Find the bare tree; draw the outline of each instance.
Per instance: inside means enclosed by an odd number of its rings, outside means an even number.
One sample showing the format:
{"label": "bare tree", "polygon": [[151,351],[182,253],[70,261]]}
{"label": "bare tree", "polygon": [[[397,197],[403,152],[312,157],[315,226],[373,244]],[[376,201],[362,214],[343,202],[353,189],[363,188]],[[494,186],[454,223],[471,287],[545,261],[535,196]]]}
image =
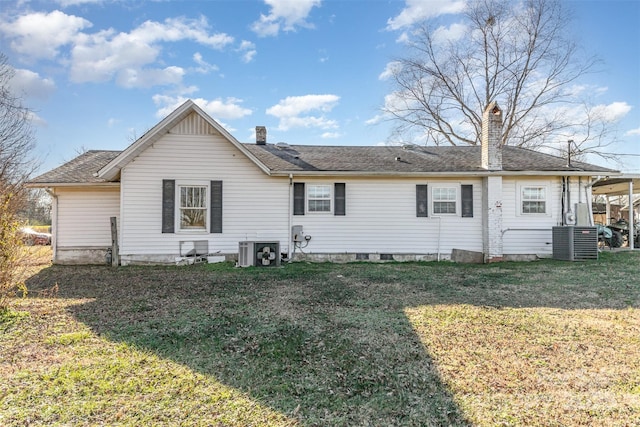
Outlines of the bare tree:
{"label": "bare tree", "polygon": [[19,214],[26,200],[25,182],[37,166],[33,154],[35,140],[31,120],[32,113],[29,109],[23,106],[20,98],[11,91],[10,82],[14,74],[14,70],[9,64],[6,56],[0,52],[0,310],[7,309],[8,298],[15,289],[24,286],[24,260],[25,254],[20,243],[20,229],[21,222]]}
{"label": "bare tree", "polygon": [[8,64],[7,57],[0,52],[0,197],[5,197],[10,194],[15,197],[21,194],[27,179],[34,171],[37,165],[33,156],[33,151],[35,147],[35,138],[32,126],[32,112],[22,104],[21,98],[12,92],[10,82],[14,75],[14,69]]}
{"label": "bare tree", "polygon": [[577,80],[592,70],[597,62],[595,58],[582,58],[576,44],[566,36],[570,16],[560,0],[525,0],[521,2],[506,0],[471,0],[463,15],[463,23],[452,27],[458,30],[456,37],[446,36],[446,32],[427,21],[414,32],[408,57],[398,59],[392,71],[396,91],[383,108],[398,124],[396,131],[401,134],[408,132],[420,132],[429,144],[474,145],[479,143],[483,109],[492,101],[497,100],[503,109],[503,144],[527,147],[534,147],[567,140],[578,131],[586,137],[576,138],[575,148],[599,146],[607,140],[606,121],[598,120],[597,115],[589,111],[586,118],[565,113],[582,105],[575,92]]}

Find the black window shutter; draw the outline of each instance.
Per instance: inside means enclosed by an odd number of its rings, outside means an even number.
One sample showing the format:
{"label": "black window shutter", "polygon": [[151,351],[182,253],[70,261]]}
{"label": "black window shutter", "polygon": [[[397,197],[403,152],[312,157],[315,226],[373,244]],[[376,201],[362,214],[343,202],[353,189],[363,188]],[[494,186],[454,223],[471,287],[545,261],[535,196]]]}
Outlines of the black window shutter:
{"label": "black window shutter", "polygon": [[423,184],[417,184],[416,187],[416,217],[428,217],[428,194],[427,185]]}
{"label": "black window shutter", "polygon": [[222,222],[223,218],[222,199],[222,181],[210,181],[210,190],[211,194],[210,201],[210,233],[222,233]]}
{"label": "black window shutter", "polygon": [[473,185],[461,185],[461,211],[462,217],[473,217]]}
{"label": "black window shutter", "polygon": [[339,216],[346,216],[346,192],[345,183],[334,183],[334,215]]}
{"label": "black window shutter", "polygon": [[305,215],[305,183],[294,183],[294,188],[293,215]]}
{"label": "black window shutter", "polygon": [[162,233],[174,233],[175,223],[175,180],[162,180]]}

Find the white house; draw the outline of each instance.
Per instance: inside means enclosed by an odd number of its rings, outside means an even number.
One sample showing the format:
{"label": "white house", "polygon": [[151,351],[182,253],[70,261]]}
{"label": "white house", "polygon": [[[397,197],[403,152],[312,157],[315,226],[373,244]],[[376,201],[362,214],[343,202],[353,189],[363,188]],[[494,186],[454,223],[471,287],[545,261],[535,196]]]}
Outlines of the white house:
{"label": "white house", "polygon": [[110,218],[116,217],[118,253],[121,264],[146,263],[172,263],[189,249],[236,258],[242,241],[277,242],[286,257],[336,260],[377,259],[448,259],[454,249],[483,253],[485,261],[551,256],[552,227],[587,218],[592,176],[611,175],[614,171],[578,161],[568,165],[565,159],[521,148],[500,145],[501,111],[494,102],[485,111],[481,146],[448,147],[311,146],[266,143],[266,129],[258,127],[256,143],[241,143],[191,101],[185,103],[123,151],[88,151],[69,162],[30,181],[30,186],[47,188],[54,197],[53,216],[53,246],[55,263],[103,263],[113,243]]}

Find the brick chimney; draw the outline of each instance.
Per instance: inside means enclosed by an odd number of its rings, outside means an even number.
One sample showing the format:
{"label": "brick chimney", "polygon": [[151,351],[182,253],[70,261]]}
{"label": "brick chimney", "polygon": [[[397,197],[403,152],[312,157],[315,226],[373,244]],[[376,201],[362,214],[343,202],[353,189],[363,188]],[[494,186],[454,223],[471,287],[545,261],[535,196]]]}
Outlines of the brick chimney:
{"label": "brick chimney", "polygon": [[256,134],[256,145],[266,145],[267,137],[267,131],[265,126],[256,126],[255,130]]}
{"label": "brick chimney", "polygon": [[482,153],[482,168],[489,170],[502,170],[502,112],[496,101],[492,101],[486,108],[483,114],[481,143]]}
{"label": "brick chimney", "polygon": [[502,112],[495,100],[487,106],[483,114],[481,145],[482,156],[481,164],[484,169],[498,173],[483,177],[482,205],[483,237],[483,250],[485,262],[494,262],[503,260],[502,209],[502,176],[499,171],[502,171]]}

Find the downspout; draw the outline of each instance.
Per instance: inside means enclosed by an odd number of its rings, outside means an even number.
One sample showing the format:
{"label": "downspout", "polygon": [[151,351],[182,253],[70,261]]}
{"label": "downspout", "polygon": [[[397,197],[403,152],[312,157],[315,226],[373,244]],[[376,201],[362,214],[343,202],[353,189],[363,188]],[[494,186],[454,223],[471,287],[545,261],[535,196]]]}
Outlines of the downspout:
{"label": "downspout", "polygon": [[567,221],[568,225],[575,225],[575,222],[571,220],[572,211],[571,200],[570,178],[568,175],[566,179],[567,185]]}
{"label": "downspout", "polygon": [[289,174],[288,203],[289,201],[288,208],[288,232],[287,230],[288,242],[287,246],[288,248],[288,252],[287,257],[290,263],[293,255],[291,247],[292,245],[292,207],[293,203],[292,196],[293,174]]}
{"label": "downspout", "polygon": [[566,214],[566,208],[565,204],[566,200],[566,177],[562,176],[562,183],[561,204],[561,225],[564,226],[566,225],[566,220],[565,222]]}
{"label": "downspout", "polygon": [[437,261],[439,261],[441,260],[440,256],[441,248],[441,217],[438,217],[438,236]]}
{"label": "downspout", "polygon": [[52,213],[52,243],[51,241],[52,249],[52,260],[55,262],[57,255],[57,242],[58,220],[58,195],[52,190],[48,188],[45,188],[45,191],[52,197],[54,201],[53,205],[54,209]]}

